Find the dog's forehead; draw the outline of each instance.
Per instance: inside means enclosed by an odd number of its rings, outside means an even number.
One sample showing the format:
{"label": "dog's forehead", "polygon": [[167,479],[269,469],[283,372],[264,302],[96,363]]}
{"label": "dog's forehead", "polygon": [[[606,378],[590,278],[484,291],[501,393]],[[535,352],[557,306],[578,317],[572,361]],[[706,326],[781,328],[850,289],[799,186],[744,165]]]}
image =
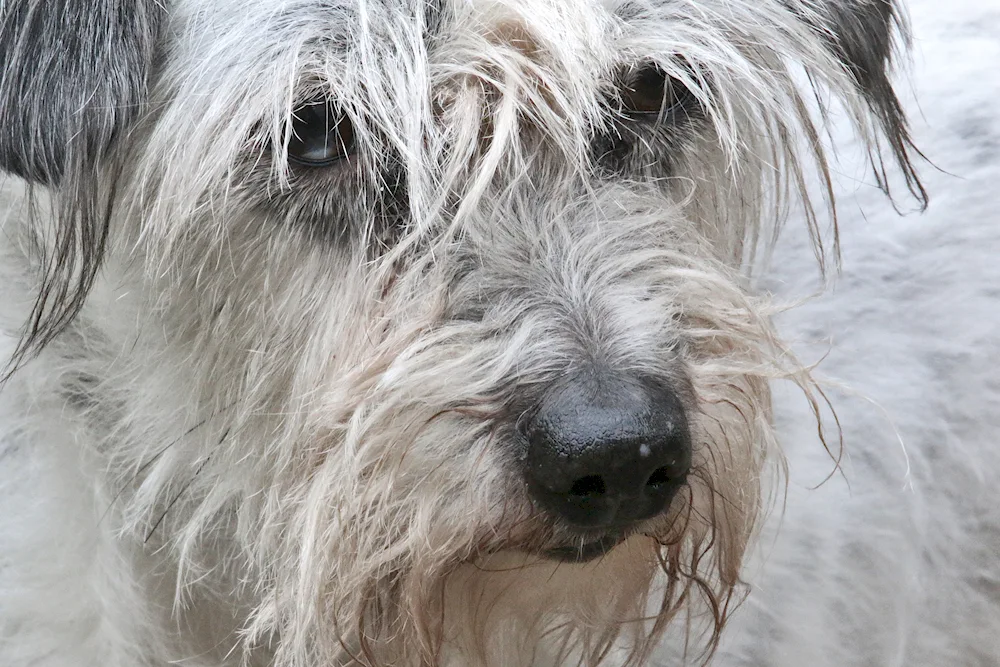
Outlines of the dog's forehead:
{"label": "dog's forehead", "polygon": [[[245,62],[269,54],[298,53],[307,58],[322,55],[327,63],[357,64],[360,52],[368,48],[385,51],[395,49],[399,58],[421,59],[431,65],[451,58],[466,49],[507,46],[529,56],[545,51],[576,55],[581,60],[597,61],[615,53],[651,50],[677,51],[692,42],[688,31],[692,17],[701,22],[732,4],[722,0],[709,0],[699,4],[696,18],[690,3],[673,0],[656,0],[640,3],[624,0],[587,0],[576,2],[557,0],[431,0],[373,1],[273,0],[237,1],[175,0],[170,6],[174,27],[167,33],[175,54],[218,52],[205,44],[226,45],[234,59]],[[389,59],[378,64],[391,70],[400,61]],[[771,5],[771,0],[761,0],[760,5]]]}
{"label": "dog's forehead", "polygon": [[[506,92],[522,86],[543,88],[556,93],[568,114],[585,124],[599,115],[599,106],[623,69],[653,61],[676,76],[684,65],[717,56],[733,24],[756,34],[742,42],[765,43],[774,38],[764,27],[787,12],[774,0],[745,1],[613,0],[336,0],[215,0],[178,0],[167,6],[170,22],[166,34],[165,76],[160,79],[160,100],[184,99],[189,112],[195,97],[208,106],[213,99],[240,105],[246,118],[283,119],[298,105],[324,95],[336,100],[369,127],[400,142],[412,142],[421,132],[405,130],[418,118],[432,118],[424,104],[445,105],[457,89],[474,90],[481,84]],[[470,119],[483,113],[472,104],[466,114]]]}
{"label": "dog's forehead", "polygon": [[[498,24],[507,24],[514,21],[563,35],[588,33],[603,22],[613,18],[625,22],[637,19],[653,10],[659,15],[678,12],[683,3],[672,0],[660,0],[639,5],[621,0],[584,0],[576,3],[551,0],[374,0],[363,2],[356,0],[325,1],[321,0],[300,0],[293,2],[278,0],[255,0],[248,2],[233,0],[173,0],[167,4],[168,13],[182,18],[190,28],[202,29],[211,24],[229,28],[238,24],[256,26],[258,33],[286,34],[307,31],[326,32],[331,38],[352,36],[362,31],[377,33],[390,27],[396,32],[410,24],[415,30],[428,31],[439,36],[470,31],[489,32]],[[567,23],[569,18],[575,18],[577,22]]]}

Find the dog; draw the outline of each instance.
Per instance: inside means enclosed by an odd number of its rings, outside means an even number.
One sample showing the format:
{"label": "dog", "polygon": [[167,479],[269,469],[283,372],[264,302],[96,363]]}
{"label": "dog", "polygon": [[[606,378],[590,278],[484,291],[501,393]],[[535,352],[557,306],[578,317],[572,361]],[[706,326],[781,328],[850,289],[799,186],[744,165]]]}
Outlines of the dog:
{"label": "dog", "polygon": [[709,662],[746,590],[741,573],[764,516],[780,497],[783,462],[772,415],[770,383],[785,379],[803,391],[835,466],[839,450],[836,428],[821,420],[825,394],[773,327],[774,304],[753,289],[753,267],[767,256],[791,207],[806,224],[813,258],[823,271],[838,254],[825,126],[832,113],[849,119],[881,184],[892,167],[920,204],[926,200],[906,119],[890,78],[897,51],[907,46],[906,14],[893,0],[254,0],[14,1],[0,2],[0,167],[11,174],[4,191],[3,317],[9,339],[2,411],[0,562],[0,656],[4,665],[119,667],[142,665],[646,665],[662,639],[685,665]]}

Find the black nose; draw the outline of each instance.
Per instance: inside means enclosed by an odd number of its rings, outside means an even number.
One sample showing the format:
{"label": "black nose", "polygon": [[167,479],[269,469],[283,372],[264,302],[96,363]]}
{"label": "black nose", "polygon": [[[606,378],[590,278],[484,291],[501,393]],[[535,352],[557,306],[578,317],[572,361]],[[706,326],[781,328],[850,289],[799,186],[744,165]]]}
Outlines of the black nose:
{"label": "black nose", "polygon": [[538,505],[574,526],[584,528],[622,528],[662,513],[684,481],[691,464],[691,440],[683,406],[676,393],[653,382],[628,381],[592,374],[562,385],[547,395],[527,425],[526,476],[529,490]]}

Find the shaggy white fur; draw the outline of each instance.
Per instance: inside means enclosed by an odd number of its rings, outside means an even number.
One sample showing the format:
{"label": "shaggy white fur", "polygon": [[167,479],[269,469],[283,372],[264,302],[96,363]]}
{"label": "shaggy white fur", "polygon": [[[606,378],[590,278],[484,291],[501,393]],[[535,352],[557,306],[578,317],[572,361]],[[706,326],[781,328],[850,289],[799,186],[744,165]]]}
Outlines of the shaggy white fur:
{"label": "shaggy white fur", "polygon": [[[872,592],[921,571],[924,555],[946,572],[992,576],[991,562],[962,548],[983,545],[987,526],[966,527],[958,518],[989,519],[970,499],[963,473],[995,469],[985,454],[934,450],[929,428],[903,450],[882,414],[836,403],[848,445],[842,471],[863,495],[837,505],[868,510],[857,523],[817,499],[841,491],[837,418],[823,412],[825,396],[770,323],[775,307],[749,287],[752,268],[769,253],[790,205],[802,234],[778,248],[777,277],[824,269],[836,245],[823,203],[834,193],[825,133],[833,113],[879,179],[920,197],[906,125],[886,73],[907,26],[896,5],[881,0],[417,1],[137,0],[134,6],[66,1],[62,13],[37,0],[0,3],[0,109],[10,121],[0,135],[0,166],[24,178],[5,185],[2,308],[13,372],[0,395],[0,662],[13,667],[467,665],[745,663],[766,664],[911,664],[932,654],[959,664],[980,654],[956,631],[923,629],[911,598]],[[556,388],[586,371],[671,387],[690,427],[692,463],[681,490],[661,512],[621,528],[581,529],[544,507],[525,484],[526,423]],[[807,408],[779,416],[795,477],[785,503],[769,385],[775,379],[799,388]],[[912,386],[922,417],[954,407],[947,392],[926,396]],[[759,522],[772,505],[785,506],[791,537]],[[892,563],[887,539],[907,525],[908,555]],[[316,113],[329,113],[318,148],[306,149]],[[941,597],[973,591],[972,583],[942,579]],[[917,511],[904,506],[920,486],[932,489]],[[994,605],[985,597],[974,620],[989,625]],[[932,645],[907,655],[912,631]],[[738,615],[733,609],[759,575],[760,582]],[[933,547],[942,536],[966,559]],[[779,597],[785,591],[802,599],[803,611]],[[802,488],[833,476],[814,496]],[[56,80],[44,96],[34,81]],[[802,518],[819,501],[821,518]],[[894,355],[886,367],[912,368]],[[661,658],[650,656],[665,631]]]}

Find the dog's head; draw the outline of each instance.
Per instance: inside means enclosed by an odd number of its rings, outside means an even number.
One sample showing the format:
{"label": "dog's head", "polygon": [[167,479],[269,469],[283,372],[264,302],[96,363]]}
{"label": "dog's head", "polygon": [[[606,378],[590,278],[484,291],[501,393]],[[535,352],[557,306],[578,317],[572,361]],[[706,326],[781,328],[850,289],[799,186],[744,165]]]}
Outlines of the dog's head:
{"label": "dog's head", "polygon": [[553,657],[599,663],[617,640],[636,664],[677,614],[712,647],[734,602],[743,553],[757,523],[773,443],[767,382],[779,376],[811,386],[771,329],[766,304],[748,293],[745,268],[774,234],[789,201],[801,200],[823,262],[820,225],[806,185],[828,175],[821,128],[831,107],[851,119],[881,178],[884,156],[898,163],[919,197],[905,122],[887,73],[902,20],[891,0],[297,0],[39,1],[0,3],[0,165],[52,194],[30,225],[37,296],[16,362],[25,363],[44,348],[72,367],[58,382],[101,445],[122,531],[161,547],[185,591],[236,572],[246,651],[270,642],[278,666],[336,664],[353,656],[364,664],[437,664],[461,652],[456,664],[520,664],[533,658],[544,635]]}

